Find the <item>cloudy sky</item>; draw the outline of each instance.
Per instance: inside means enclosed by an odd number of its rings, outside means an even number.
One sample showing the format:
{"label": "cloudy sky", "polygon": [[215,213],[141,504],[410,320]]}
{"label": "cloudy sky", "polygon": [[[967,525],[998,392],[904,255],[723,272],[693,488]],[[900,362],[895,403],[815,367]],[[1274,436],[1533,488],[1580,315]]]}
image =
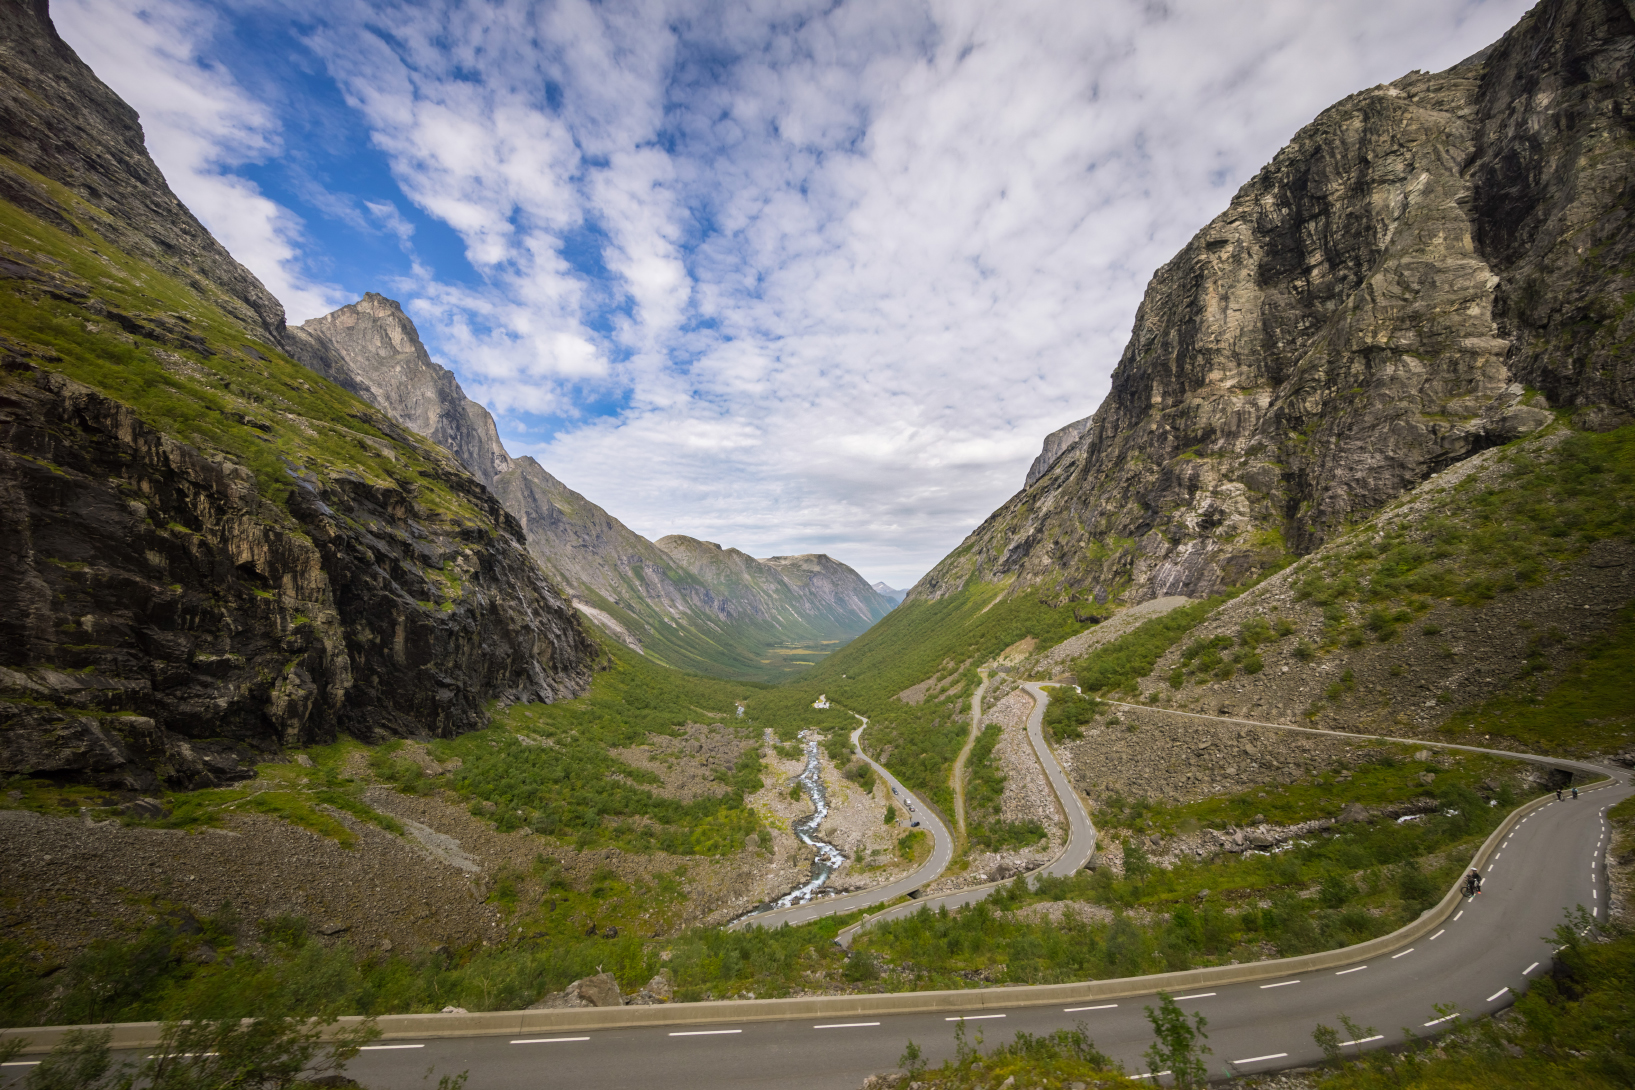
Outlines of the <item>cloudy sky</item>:
{"label": "cloudy sky", "polygon": [[142,116],[150,148],[176,192],[301,322],[374,290],[402,300],[431,350],[498,419],[503,439],[647,537],[683,532],[764,555],[824,551],[898,587],[910,585],[1018,488],[1043,436],[1099,404],[1147,280],[1294,132],[1334,99],[1416,69],[1443,69],[1498,38],[1529,6],[1522,0],[833,0],[470,2],[435,0],[52,0],[62,35]]}

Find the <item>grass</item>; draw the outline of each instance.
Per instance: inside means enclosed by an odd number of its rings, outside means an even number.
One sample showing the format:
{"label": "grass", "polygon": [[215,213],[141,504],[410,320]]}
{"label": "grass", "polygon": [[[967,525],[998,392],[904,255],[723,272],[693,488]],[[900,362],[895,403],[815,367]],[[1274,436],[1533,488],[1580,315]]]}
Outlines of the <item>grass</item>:
{"label": "grass", "polygon": [[232,813],[258,813],[277,817],[328,838],[349,849],[356,846],[357,836],[337,815],[342,812],[398,835],[404,831],[399,821],[370,807],[361,797],[364,785],[345,775],[341,768],[349,756],[366,748],[357,742],[345,740],[332,745],[312,748],[303,752],[315,763],[313,769],[285,763],[258,765],[253,779],[224,788],[165,793],[160,801],[171,810],[169,816],[153,818],[120,812],[119,800],[89,787],[20,776],[5,783],[6,792],[19,791],[20,799],[0,795],[0,806],[62,817],[83,815],[96,820],[119,819],[122,824],[175,829],[219,828]]}
{"label": "grass", "polygon": [[1324,608],[1324,648],[1389,641],[1439,599],[1476,607],[1498,596],[1551,579],[1561,564],[1582,555],[1594,542],[1635,534],[1635,425],[1604,433],[1572,433],[1548,448],[1535,439],[1519,441],[1500,457],[1498,479],[1484,485],[1481,473],[1468,476],[1441,496],[1438,513],[1411,526],[1396,524],[1387,514],[1320,562],[1308,562],[1296,584],[1296,597]]}
{"label": "grass", "polygon": [[[1439,771],[1434,790],[1440,812],[1404,825],[1389,821],[1336,827],[1301,837],[1288,851],[1223,856],[1161,868],[1148,862],[1133,838],[1137,833],[1186,831],[1244,823],[1258,811],[1277,823],[1334,815],[1346,801],[1381,805],[1427,794],[1418,777],[1426,766],[1382,753],[1354,769],[1351,781],[1333,784],[1329,775],[1279,791],[1256,792],[1179,807],[1153,807],[1114,800],[1097,814],[1104,839],[1125,842],[1126,874],[1119,878],[1106,868],[1065,878],[1039,878],[1033,890],[1019,879],[983,903],[953,911],[926,911],[867,930],[856,945],[901,970],[893,980],[902,988],[956,988],[989,983],[1039,983],[1133,975],[1331,949],[1384,934],[1416,917],[1456,881],[1471,852],[1517,800],[1501,788],[1501,805],[1489,807],[1472,788],[1498,774],[1503,761],[1472,757]],[[1111,910],[1111,920],[1089,921],[1068,914],[1059,925],[1014,914],[1031,904],[1072,900]]]}
{"label": "grass", "polygon": [[[1610,630],[1588,641],[1581,652],[1557,677],[1539,676],[1544,668],[1541,655],[1536,668],[1530,660],[1520,680],[1472,711],[1450,717],[1440,728],[1442,732],[1467,740],[1491,734],[1510,739],[1523,746],[1560,754],[1586,755],[1629,747],[1635,735],[1635,686],[1631,685],[1631,663],[1635,661],[1635,603],[1624,604]],[[1534,649],[1554,640],[1547,631],[1534,637]]]}
{"label": "grass", "polygon": [[612,668],[597,675],[589,692],[578,699],[547,705],[516,705],[497,711],[488,729],[432,743],[431,750],[440,759],[459,758],[462,763],[452,787],[504,833],[525,826],[582,850],[603,846],[641,852],[659,850],[679,855],[737,852],[761,824],[743,800],[762,786],[755,734],[745,729],[743,754],[732,772],[721,775],[720,794],[687,802],[665,798],[649,789],[661,782],[656,774],[615,759],[610,750],[644,743],[650,734],[676,737],[685,723],[718,719],[737,727],[736,703],[746,695],[746,684],[683,674],[655,664],[619,646],[611,646]]}
{"label": "grass", "polygon": [[43,349],[43,364],[132,407],[150,427],[202,449],[220,451],[253,471],[261,495],[280,506],[290,490],[289,463],[323,478],[342,471],[406,491],[422,508],[458,522],[481,518],[471,503],[448,487],[439,455],[398,438],[403,433],[371,406],[260,341],[219,306],[214,287],[190,287],[115,248],[97,233],[96,213],[63,188],[12,162],[7,166],[53,194],[84,234],[75,238],[0,200],[0,239],[65,286],[54,295],[30,280],[9,281],[0,292],[0,325],[11,339]]}
{"label": "grass", "polygon": [[1073,664],[1079,685],[1089,694],[1117,690],[1134,693],[1139,691],[1139,680],[1149,675],[1159,658],[1230,597],[1219,596],[1176,609],[1144,623],[1131,632],[1095,649]]}
{"label": "grass", "polygon": [[1006,821],[1001,818],[1000,805],[1006,778],[993,759],[993,752],[1003,735],[1003,728],[996,724],[988,724],[974,744],[966,766],[970,773],[970,781],[966,787],[967,833],[971,846],[992,851],[1031,846],[1046,838],[1046,829],[1035,820]]}

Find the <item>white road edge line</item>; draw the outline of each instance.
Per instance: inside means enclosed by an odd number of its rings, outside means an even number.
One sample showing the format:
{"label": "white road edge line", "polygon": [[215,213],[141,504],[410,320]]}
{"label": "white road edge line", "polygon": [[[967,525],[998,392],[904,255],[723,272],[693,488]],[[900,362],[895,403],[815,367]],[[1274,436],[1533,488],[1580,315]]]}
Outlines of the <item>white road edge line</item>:
{"label": "white road edge line", "polygon": [[1393,960],[1412,953],[1417,948],[1409,948],[1409,949],[1396,954],[1392,955]]}
{"label": "white road edge line", "polygon": [[1113,1003],[1094,1006],[1067,1008],[1062,1010],[1067,1013],[1107,1009],[1116,1008],[1119,1004]]}
{"label": "white road edge line", "polygon": [[740,1029],[728,1029],[724,1030],[696,1031],[674,1031],[667,1034],[672,1037],[700,1036],[705,1035],[723,1035],[738,1034],[744,1031]]}
{"label": "white road edge line", "polygon": [[874,1022],[851,1023],[835,1024],[822,1024],[812,1026],[815,1030],[839,1028],[851,1028],[874,1027],[880,1026],[881,1022]]}
{"label": "white road edge line", "polygon": [[1537,968],[1540,963],[1536,961],[1521,972],[1524,977]]}
{"label": "white road edge line", "polygon": [[1459,1014],[1453,1014],[1441,1017],[1435,1020],[1424,1023],[1424,1026],[1429,1027],[1458,1018]]}
{"label": "white road edge line", "polygon": [[0,1063],[0,1067],[38,1066],[42,1061],[9,1061]]}
{"label": "white road edge line", "polygon": [[1173,997],[1176,1001],[1216,996],[1217,992],[1209,992],[1207,993],[1198,993]]}
{"label": "white road edge line", "polygon": [[1154,1073],[1144,1073],[1132,1076],[1131,1079],[1141,1079],[1159,1077],[1170,1075],[1171,1071],[1166,1070]]}
{"label": "white road edge line", "polygon": [[1289,1055],[1286,1053],[1278,1053],[1231,1061],[1234,1064],[1245,1064],[1276,1059],[1285,1058]]}
{"label": "white road edge line", "polygon": [[1291,985],[1300,983],[1300,980],[1290,980],[1292,981],[1287,981],[1269,984],[1260,986],[1261,990]]}
{"label": "white road edge line", "polygon": [[512,1040],[509,1044],[518,1045],[545,1043],[570,1042],[579,1042],[591,1040],[589,1036],[579,1036],[575,1037],[562,1037],[538,1039],[522,1039]]}
{"label": "white road edge line", "polygon": [[1352,968],[1336,972],[1334,975],[1344,975],[1365,969],[1369,966],[1363,965]]}
{"label": "white road edge line", "polygon": [[1005,1018],[1006,1014],[986,1014],[984,1015],[965,1015],[949,1017],[945,1017],[945,1021],[979,1020],[988,1019]]}
{"label": "white road edge line", "polygon": [[398,1044],[390,1045],[363,1046],[360,1050],[364,1051],[373,1050],[395,1050],[424,1048],[425,1044]]}
{"label": "white road edge line", "polygon": [[1493,995],[1487,998],[1486,1002],[1493,1002],[1504,995],[1509,991],[1508,987],[1501,989]]}
{"label": "white road edge line", "polygon": [[1380,1040],[1384,1038],[1383,1033],[1356,1040],[1348,1041],[1339,1043],[1338,1047],[1343,1047],[1356,1046],[1374,1041]]}

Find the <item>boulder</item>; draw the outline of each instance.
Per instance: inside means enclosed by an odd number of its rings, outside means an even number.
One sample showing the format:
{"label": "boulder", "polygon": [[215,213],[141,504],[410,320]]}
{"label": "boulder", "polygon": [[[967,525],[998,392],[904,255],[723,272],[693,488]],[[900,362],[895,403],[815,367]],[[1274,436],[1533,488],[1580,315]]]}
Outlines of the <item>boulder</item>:
{"label": "boulder", "polygon": [[1352,824],[1365,823],[1370,820],[1370,815],[1367,809],[1359,803],[1353,802],[1346,804],[1342,809],[1337,819],[1340,824]]}
{"label": "boulder", "polygon": [[624,1002],[613,973],[604,973],[574,981],[561,992],[546,995],[526,1009],[554,1009],[621,1006]]}

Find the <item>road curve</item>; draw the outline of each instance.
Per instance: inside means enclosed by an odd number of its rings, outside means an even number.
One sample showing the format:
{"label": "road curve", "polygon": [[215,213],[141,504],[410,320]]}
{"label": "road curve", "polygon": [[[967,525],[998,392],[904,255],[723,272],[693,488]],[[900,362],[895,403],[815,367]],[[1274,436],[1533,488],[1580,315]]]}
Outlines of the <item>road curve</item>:
{"label": "road curve", "polygon": [[817,899],[807,903],[739,918],[728,926],[732,929],[747,927],[771,927],[804,923],[827,916],[849,912],[885,902],[909,893],[941,874],[953,856],[953,837],[934,809],[908,790],[886,769],[863,752],[859,738],[868,725],[868,720],[858,715],[863,723],[850,735],[854,752],[876,770],[892,791],[899,805],[913,805],[911,815],[933,838],[933,850],[927,861],[907,877],[863,891]]}
{"label": "road curve", "polygon": [[[1564,909],[1583,904],[1599,917],[1610,833],[1604,812],[1631,794],[1627,772],[1580,762],[1445,743],[1424,745],[1484,752],[1609,776],[1577,800],[1535,802],[1497,839],[1486,865],[1485,891],[1409,945],[1311,970],[1244,983],[1175,990],[1183,1008],[1209,1018],[1210,1075],[1254,1074],[1321,1061],[1310,1033],[1319,1020],[1335,1027],[1342,1012],[1371,1031],[1360,1047],[1382,1047],[1400,1041],[1400,1026],[1426,1038],[1450,1027],[1436,1005],[1454,1003],[1466,1016],[1497,1012],[1549,968],[1553,950],[1549,938]],[[746,1021],[679,1024],[492,1036],[393,1038],[358,1056],[348,1073],[379,1090],[421,1090],[428,1065],[443,1073],[469,1070],[480,1085],[506,1090],[569,1084],[589,1090],[653,1083],[686,1090],[776,1086],[790,1090],[854,1090],[868,1074],[893,1068],[907,1038],[920,1043],[933,1064],[952,1054],[952,1029],[963,1016],[994,1039],[1084,1025],[1098,1046],[1136,1075],[1147,1073],[1140,1054],[1151,1041],[1143,995],[1040,1005],[1045,989],[1014,988],[950,993],[944,1010],[907,1014],[841,1014],[755,1021],[756,1002],[743,1004]],[[0,1071],[0,1084],[14,1083],[25,1067]],[[1204,717],[1271,727],[1283,726],[1225,717]],[[1284,727],[1320,735],[1346,733]]]}
{"label": "road curve", "polygon": [[[1062,876],[1071,874],[1084,867],[1096,850],[1096,832],[1082,801],[1072,787],[1043,736],[1042,719],[1049,700],[1040,683],[1028,682],[1023,686],[1034,700],[1034,706],[1027,720],[1027,733],[1069,825],[1068,840],[1056,858],[1035,873]],[[952,909],[981,901],[989,896],[1004,883],[995,882],[942,895],[928,897],[890,907],[842,930],[836,940],[848,947],[859,931],[883,921],[900,918],[927,907],[934,911],[943,908]]]}
{"label": "road curve", "polygon": [[[1185,1010],[1208,1017],[1210,1078],[1264,1072],[1322,1061],[1310,1033],[1319,1021],[1338,1028],[1340,1013],[1371,1029],[1363,1048],[1396,1044],[1404,1025],[1423,1038],[1450,1027],[1435,1006],[1453,1003],[1469,1016],[1496,1012],[1550,968],[1552,929],[1562,921],[1562,908],[1580,904],[1598,909],[1608,832],[1604,810],[1630,794],[1628,785],[1615,779],[1575,801],[1549,802],[1535,808],[1503,838],[1489,864],[1484,895],[1462,904],[1434,933],[1406,948],[1357,963],[1234,985],[1195,988],[1175,996]],[[776,1086],[783,1090],[855,1090],[869,1073],[892,1069],[909,1038],[920,1044],[934,1065],[952,1054],[954,1028],[961,1017],[991,1040],[1008,1039],[1018,1030],[1040,1034],[1082,1023],[1096,1044],[1135,1075],[1148,1073],[1140,1054],[1152,1041],[1142,996],[1028,1007],[1027,988],[975,991],[964,1016],[956,1008],[928,1013],[813,1016],[776,1021],[682,1025],[390,1042],[394,1048],[365,1052],[347,1072],[377,1090],[417,1090],[428,1064],[443,1072],[471,1071],[475,1083],[501,1090],[568,1084],[584,1090],[649,1085],[695,1090]]]}

